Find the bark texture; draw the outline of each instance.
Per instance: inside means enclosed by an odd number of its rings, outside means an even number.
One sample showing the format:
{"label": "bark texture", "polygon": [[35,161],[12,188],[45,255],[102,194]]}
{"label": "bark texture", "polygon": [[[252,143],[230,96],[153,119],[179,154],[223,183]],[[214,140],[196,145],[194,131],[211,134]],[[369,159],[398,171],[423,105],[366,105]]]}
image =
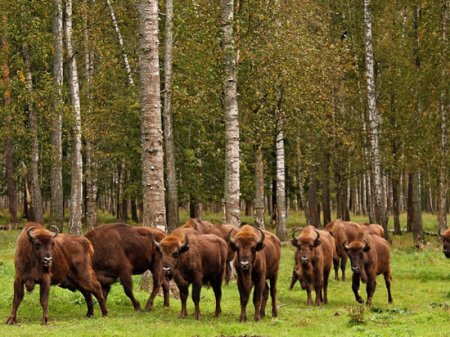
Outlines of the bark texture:
{"label": "bark texture", "polygon": [[223,102],[225,125],[225,191],[224,195],[225,209],[225,222],[236,226],[240,226],[240,212],[239,201],[240,195],[239,138],[239,122],[237,96],[237,78],[236,51],[233,34],[234,14],[234,0],[221,0],[221,41],[223,52],[223,58],[224,80],[223,89],[224,93]]}
{"label": "bark texture", "polygon": [[158,225],[166,227],[166,217],[164,183],[163,135],[161,121],[160,86],[159,61],[158,18],[158,2],[155,0],[140,0],[138,5],[139,17],[139,47],[140,51],[139,56],[141,94],[140,92],[141,108],[141,135],[142,157],[142,178],[143,200],[143,226],[156,226]]}
{"label": "bark texture", "polygon": [[276,152],[276,177],[277,185],[276,183],[277,195],[277,235],[281,241],[287,241],[287,229],[286,225],[287,220],[286,207],[285,175],[285,160],[284,137],[284,132],[283,127],[284,117],[281,109],[278,109],[277,118],[278,119],[277,123]]}
{"label": "bark texture", "polygon": [[265,211],[264,194],[264,160],[263,151],[261,145],[257,145],[255,153],[255,223],[258,228],[265,229],[265,222],[264,215]]}
{"label": "bark texture", "polygon": [[68,57],[69,69],[69,84],[71,101],[73,116],[73,125],[71,129],[72,140],[71,151],[71,185],[70,208],[69,232],[77,235],[81,235],[82,225],[83,183],[83,170],[81,132],[81,110],[79,84],[77,64],[76,59],[76,55],[73,50],[72,35],[72,0],[67,0],[65,11],[65,26],[66,48]]}

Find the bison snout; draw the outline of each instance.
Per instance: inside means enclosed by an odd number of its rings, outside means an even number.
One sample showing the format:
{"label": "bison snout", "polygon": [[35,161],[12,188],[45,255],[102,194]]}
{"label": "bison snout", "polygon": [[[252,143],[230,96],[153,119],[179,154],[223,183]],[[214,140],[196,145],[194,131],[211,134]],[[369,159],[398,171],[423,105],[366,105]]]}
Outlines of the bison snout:
{"label": "bison snout", "polygon": [[170,274],[172,270],[171,267],[163,267],[163,270],[164,274]]}
{"label": "bison snout", "polygon": [[42,261],[44,266],[46,267],[50,267],[52,263],[52,257],[43,257]]}
{"label": "bison snout", "polygon": [[301,259],[301,263],[304,264],[308,264],[309,260],[308,257],[304,256],[302,256]]}
{"label": "bison snout", "polygon": [[358,266],[352,266],[351,268],[353,272],[358,273],[360,272],[360,270]]}
{"label": "bison snout", "polygon": [[446,249],[443,249],[443,252],[446,257],[446,258],[450,258],[450,251]]}
{"label": "bison snout", "polygon": [[249,268],[249,261],[241,261],[240,264],[242,270],[248,270]]}

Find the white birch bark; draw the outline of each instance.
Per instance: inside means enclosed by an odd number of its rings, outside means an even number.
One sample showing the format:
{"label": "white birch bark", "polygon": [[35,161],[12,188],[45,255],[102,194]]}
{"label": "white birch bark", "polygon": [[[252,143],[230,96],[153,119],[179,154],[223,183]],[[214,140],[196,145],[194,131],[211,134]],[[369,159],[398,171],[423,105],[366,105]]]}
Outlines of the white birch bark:
{"label": "white birch bark", "polygon": [[447,205],[448,183],[448,134],[447,130],[448,126],[448,96],[445,84],[448,79],[448,57],[448,15],[449,1],[445,0],[443,5],[442,30],[442,38],[444,49],[442,63],[442,86],[440,96],[440,120],[441,124],[440,151],[440,164],[439,181],[438,204],[438,221],[439,231],[445,230],[447,227]]}
{"label": "white birch bark", "polygon": [[130,86],[134,86],[134,81],[132,77],[131,67],[130,66],[127,54],[125,50],[123,39],[120,30],[115,14],[114,9],[112,5],[111,0],[106,0],[109,10],[114,29],[120,46],[124,63],[128,78],[128,82]]}
{"label": "white birch bark", "polygon": [[139,17],[139,31],[140,35],[139,42],[140,56],[139,54],[141,92],[140,96],[141,102],[141,135],[142,157],[142,177],[143,199],[143,226],[161,226],[166,227],[166,216],[164,182],[163,137],[161,118],[160,89],[158,23],[158,4],[157,0],[140,0],[138,5]]}
{"label": "white birch bark", "polygon": [[224,195],[225,211],[225,222],[236,226],[240,226],[240,210],[239,205],[240,191],[239,130],[239,121],[237,97],[237,76],[236,51],[233,34],[234,14],[234,0],[221,0],[221,39],[223,54],[224,80],[224,97],[223,104],[224,108],[225,130],[225,191]]}
{"label": "white birch bark", "polygon": [[388,236],[386,210],[386,206],[384,196],[384,191],[382,179],[381,168],[379,144],[379,137],[380,117],[377,110],[374,65],[374,61],[372,41],[372,26],[371,17],[370,0],[364,0],[364,36],[365,52],[366,72],[368,99],[369,134],[371,147],[371,157],[373,184],[373,193],[375,212],[375,220],[384,227],[386,239]]}
{"label": "white birch bark", "polygon": [[265,229],[265,222],[264,215],[265,211],[264,194],[264,160],[262,146],[258,144],[255,153],[255,215],[254,217],[256,226],[261,229]]}
{"label": "white birch bark", "polygon": [[276,148],[276,184],[277,192],[276,196],[277,202],[277,235],[281,241],[287,241],[287,232],[286,223],[287,219],[286,208],[285,175],[285,161],[284,138],[284,116],[283,112],[280,107],[278,107],[277,116],[277,125]]}
{"label": "white birch bark", "polygon": [[63,83],[63,7],[62,0],[54,0],[54,9],[55,9],[53,21],[54,52],[53,67],[53,76],[55,95],[54,110],[55,114],[53,118],[52,131],[52,153],[51,176],[51,222],[55,225],[62,231],[64,202],[63,195],[62,166],[62,121],[63,99],[62,93]]}
{"label": "white birch bark", "polygon": [[71,186],[70,209],[69,232],[80,236],[82,227],[82,214],[83,192],[82,186],[83,182],[83,171],[81,135],[81,110],[79,86],[78,73],[76,60],[76,56],[73,50],[72,37],[72,0],[66,0],[65,17],[65,29],[66,45],[69,67],[69,84],[73,115],[72,138],[71,157],[72,161],[71,166]]}
{"label": "white birch bark", "polygon": [[163,111],[164,131],[165,162],[166,170],[167,192],[167,223],[169,231],[170,231],[176,228],[178,224],[178,197],[176,173],[175,160],[174,138],[173,131],[173,124],[171,98],[172,88],[172,67],[173,61],[172,57],[173,43],[173,0],[166,0],[165,34],[165,46],[164,69],[164,107]]}

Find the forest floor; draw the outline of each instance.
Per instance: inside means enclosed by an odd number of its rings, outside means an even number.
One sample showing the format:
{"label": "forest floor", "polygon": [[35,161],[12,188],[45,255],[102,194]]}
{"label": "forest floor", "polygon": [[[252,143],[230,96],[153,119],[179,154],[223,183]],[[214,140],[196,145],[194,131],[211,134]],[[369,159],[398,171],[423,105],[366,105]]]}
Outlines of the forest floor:
{"label": "forest floor", "polygon": [[[410,234],[393,237],[391,259],[393,304],[387,304],[387,294],[382,276],[378,277],[378,284],[371,308],[357,304],[352,293],[350,279],[344,282],[334,280],[333,273],[329,283],[329,303],[320,307],[306,306],[306,294],[297,283],[293,291],[288,290],[293,264],[294,249],[289,245],[283,246],[278,285],[279,316],[273,319],[270,314],[270,299],[268,305],[267,315],[261,322],[253,322],[253,304],[248,304],[247,313],[250,320],[245,323],[239,323],[240,304],[236,281],[223,286],[222,317],[214,318],[215,301],[212,289],[202,288],[200,307],[203,319],[198,322],[193,319],[193,302],[188,300],[188,318],[179,319],[180,302],[172,297],[170,307],[164,309],[161,296],[156,298],[154,310],[150,312],[135,312],[119,284],[114,285],[108,299],[109,318],[102,318],[97,304],[94,318],[85,318],[86,307],[83,296],[78,292],[73,292],[52,286],[49,308],[50,321],[48,326],[41,326],[42,310],[40,306],[38,288],[32,294],[26,294],[18,313],[18,324],[14,326],[0,325],[1,336],[168,336],[382,336],[450,336],[450,262],[442,253],[437,237],[426,237],[429,242],[422,251],[416,251]],[[12,305],[14,272],[13,259],[15,242],[20,231],[0,231],[0,320],[6,321]],[[140,276],[134,276],[134,293],[143,307],[148,297],[149,292],[139,289]],[[433,231],[436,219],[434,215],[424,215],[425,229]],[[302,217],[296,214],[298,222],[289,222],[292,227],[302,224]],[[360,292],[365,299],[365,289],[363,284]],[[347,277],[352,275],[347,265]]]}

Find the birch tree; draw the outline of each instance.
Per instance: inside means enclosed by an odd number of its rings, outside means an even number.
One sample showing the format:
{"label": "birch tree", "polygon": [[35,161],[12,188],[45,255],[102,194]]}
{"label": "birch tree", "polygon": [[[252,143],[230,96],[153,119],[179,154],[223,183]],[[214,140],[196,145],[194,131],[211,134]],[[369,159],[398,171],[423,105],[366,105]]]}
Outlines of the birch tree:
{"label": "birch tree", "polygon": [[284,114],[281,107],[283,96],[283,90],[281,87],[279,97],[280,95],[276,113],[277,123],[276,150],[276,188],[277,220],[277,235],[281,241],[287,241],[287,231],[286,224],[287,220],[286,207],[285,164],[284,132]]}
{"label": "birch tree", "polygon": [[69,232],[80,236],[82,227],[82,212],[83,192],[82,188],[83,184],[83,164],[81,150],[81,110],[79,85],[76,55],[73,50],[72,37],[72,0],[67,0],[65,11],[65,29],[66,45],[69,67],[69,84],[73,115],[73,125],[71,131],[72,140],[71,153],[71,185],[70,208]]}
{"label": "birch tree", "polygon": [[54,40],[53,78],[55,94],[54,111],[52,130],[52,154],[51,177],[51,203],[50,208],[51,218],[51,222],[55,225],[62,231],[63,219],[63,201],[62,160],[62,119],[63,99],[62,95],[63,79],[63,7],[62,0],[54,0],[53,34]]}
{"label": "birch tree", "polygon": [[142,157],[142,178],[143,200],[143,226],[158,226],[156,225],[166,226],[166,213],[165,204],[164,181],[163,138],[161,120],[160,87],[159,61],[158,18],[158,4],[157,0],[140,0],[138,5],[139,19],[139,66],[141,91],[140,95],[141,107],[141,135]]}
{"label": "birch tree", "polygon": [[223,54],[223,68],[224,72],[223,97],[223,104],[225,124],[225,192],[224,196],[225,212],[225,222],[236,226],[240,226],[240,210],[239,206],[240,192],[240,180],[239,127],[239,119],[237,97],[237,76],[236,53],[233,30],[234,20],[234,0],[221,0],[221,43]]}
{"label": "birch tree", "polygon": [[264,193],[264,159],[263,150],[261,144],[257,144],[255,152],[255,223],[257,227],[264,230],[265,228],[265,220],[264,216],[265,212]]}
{"label": "birch tree", "polygon": [[387,208],[384,197],[384,188],[382,180],[380,152],[379,145],[379,137],[380,117],[377,110],[374,65],[374,59],[372,41],[372,20],[371,15],[370,0],[364,0],[364,34],[365,56],[368,104],[368,116],[369,122],[368,129],[370,140],[371,163],[373,182],[373,193],[376,222],[382,225],[385,230],[385,237],[388,238],[386,208]]}

